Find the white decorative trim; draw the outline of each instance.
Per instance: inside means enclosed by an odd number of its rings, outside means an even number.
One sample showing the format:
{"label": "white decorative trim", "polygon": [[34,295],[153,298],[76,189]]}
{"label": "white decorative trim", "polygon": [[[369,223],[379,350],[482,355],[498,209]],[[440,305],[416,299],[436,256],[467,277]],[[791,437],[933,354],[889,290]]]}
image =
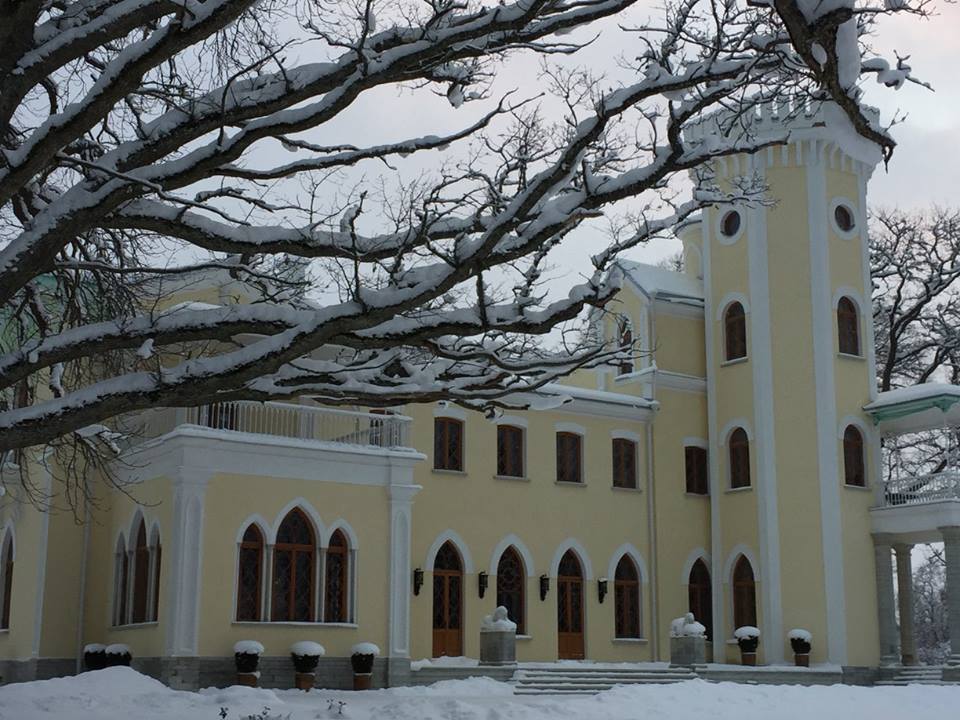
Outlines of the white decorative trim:
{"label": "white decorative trim", "polygon": [[755,439],[751,426],[747,419],[741,417],[729,420],[723,427],[719,434],[719,443],[722,448],[728,446],[729,437],[735,429],[742,428],[745,432],[750,443],[753,444]]}
{"label": "white decorative trim", "polygon": [[330,540],[336,530],[340,530],[346,535],[348,542],[350,551],[355,553],[359,548],[359,541],[358,536],[348,521],[341,518],[336,520],[326,529],[321,541],[321,547],[324,549],[328,548]]}
{"label": "white decorative trim", "polygon": [[[780,574],[780,546],[774,404],[774,395],[770,303],[760,301],[770,298],[767,214],[767,207],[759,205],[751,208],[748,226],[748,264],[750,295],[759,301],[750,318],[750,352],[752,359],[754,417],[757,437],[752,454],[756,463],[756,479],[759,550],[769,577],[760,594],[767,640],[763,645],[767,663],[782,663],[784,656],[782,639],[783,613]],[[748,160],[756,175],[765,176],[765,170],[757,157],[751,156]]]}
{"label": "white decorative trim", "polygon": [[721,323],[729,306],[735,302],[740,303],[744,310],[745,315],[751,315],[750,303],[745,295],[741,293],[732,291],[725,294],[717,305],[716,313],[716,320]]}
{"label": "white decorative trim", "polygon": [[[709,451],[709,444],[707,440],[699,437],[684,437],[682,440],[682,447],[698,447]],[[750,436],[748,431],[748,440]]]}
{"label": "white decorative trim", "polygon": [[434,406],[433,413],[433,418],[451,418],[466,422],[467,418],[467,414],[465,410],[459,406],[444,401],[440,401]]}
{"label": "white decorative trim", "polygon": [[714,585],[713,581],[713,573],[711,569],[711,562],[709,553],[702,547],[698,547],[691,551],[684,562],[680,577],[680,582],[682,586],[689,586],[689,578],[693,567],[698,560],[703,560],[711,577],[711,587]]}
{"label": "white decorative trim", "polygon": [[655,373],[655,379],[658,387],[671,390],[703,394],[707,392],[707,378],[668,371],[666,371],[658,368]]}
{"label": "white decorative trim", "polygon": [[867,312],[865,312],[865,307],[861,292],[850,286],[840,286],[835,290],[832,300],[832,306],[835,311],[841,298],[846,297],[850,299],[855,304],[858,314],[858,325],[864,317],[869,317],[870,308],[866,308]]}
{"label": "white decorative trim", "polygon": [[616,568],[621,558],[625,555],[630,557],[634,562],[640,574],[641,592],[641,598],[643,593],[643,586],[649,584],[650,578],[644,558],[638,549],[632,544],[628,542],[623,544],[616,549],[611,556],[608,568],[607,578],[612,582],[614,580]]}
{"label": "white decorative trim", "polygon": [[494,578],[497,574],[497,571],[500,559],[503,553],[511,546],[515,548],[522,558],[527,577],[532,578],[536,577],[535,565],[532,554],[519,537],[514,534],[509,534],[502,539],[495,547],[491,556],[489,575]]}
{"label": "white decorative trim", "polygon": [[[848,198],[841,196],[833,198],[830,202],[827,217],[830,227],[835,234],[842,239],[846,240],[850,240],[859,236],[862,219],[861,215],[857,208],[857,204]],[[835,210],[839,205],[844,205],[851,213],[854,219],[854,225],[852,229],[848,231],[844,231],[837,225],[835,217]],[[817,221],[822,224],[822,218]]]}
{"label": "white decorative trim", "polygon": [[639,445],[641,439],[639,434],[633,431],[627,430],[616,429],[611,431],[610,434],[611,439],[625,439],[636,443]]}
{"label": "white decorative trim", "polygon": [[840,422],[837,427],[837,439],[841,441],[844,439],[844,435],[846,428],[850,425],[854,425],[861,432],[865,444],[869,442],[871,432],[870,428],[861,418],[851,415],[846,415]]}
{"label": "white decorative trim", "polygon": [[550,567],[550,576],[555,578],[558,574],[558,568],[564,554],[569,550],[573,550],[578,557],[584,574],[584,580],[592,580],[593,576],[592,565],[588,554],[584,546],[576,538],[568,538],[561,542],[554,554]]}
{"label": "white decorative trim", "polygon": [[213,473],[208,471],[181,467],[173,479],[173,522],[170,532],[171,549],[165,608],[165,653],[170,656],[196,656],[198,651],[199,619],[202,584],[203,530],[206,487]]}
{"label": "white decorative trim", "polygon": [[[755,582],[761,581],[761,570],[756,556],[751,548],[745,544],[738,544],[730,551],[724,564],[723,573],[724,585],[732,585],[734,567],[737,560],[742,554],[749,562],[752,569]],[[768,620],[764,617],[765,622]]]}
{"label": "white decorative trim", "polygon": [[562,422],[558,422],[553,425],[556,433],[564,432],[573,433],[582,436],[586,436],[587,432],[585,427],[576,423]]}
{"label": "white decorative trim", "polygon": [[[725,205],[717,208],[717,221],[714,230],[714,234],[718,242],[724,246],[729,246],[735,244],[744,234],[748,222],[746,213],[743,207],[732,205]],[[735,211],[740,215],[740,223],[737,232],[732,236],[725,235],[722,231],[723,219],[728,213]]]}
{"label": "white decorative trim", "polygon": [[703,319],[704,315],[704,309],[703,305],[686,302],[675,301],[664,297],[656,297],[654,304],[656,314],[692,319]]}
{"label": "white decorative trim", "polygon": [[436,555],[444,544],[449,541],[453,543],[457,548],[463,562],[465,574],[472,574],[475,572],[473,560],[468,547],[466,543],[460,535],[451,529],[448,529],[439,534],[428,550],[425,565],[426,570],[432,572],[434,568],[434,564]]}
{"label": "white decorative trim", "polygon": [[303,511],[310,521],[313,527],[315,543],[319,544],[321,540],[325,535],[326,529],[324,524],[318,512],[310,502],[301,496],[294,499],[285,504],[276,517],[270,528],[270,533],[265,540],[268,545],[272,545],[276,544],[278,531],[283,521],[286,517],[294,508],[298,508]]}
{"label": "white decorative trim", "polygon": [[272,536],[271,525],[258,513],[254,513],[242,521],[238,529],[235,542],[239,545],[243,541],[243,537],[247,528],[252,524],[258,527],[262,535],[264,546],[268,543],[268,539]]}
{"label": "white decorative trim", "polygon": [[528,427],[528,419],[523,417],[512,415],[503,415],[493,419],[493,424],[497,426],[504,425],[508,425],[520,427],[526,430]]}
{"label": "white decorative trim", "polygon": [[[835,303],[827,304],[830,294],[830,250],[824,213],[837,232],[833,217],[833,206],[826,212],[826,172],[819,153],[814,152],[806,169],[807,179],[808,219],[810,236],[811,296],[817,444],[817,459],[821,520],[820,524],[825,590],[827,630],[827,658],[831,663],[846,664],[847,648],[845,607],[845,585],[842,553],[836,550],[842,546],[841,512],[838,451],[833,431],[837,426],[836,392],[834,372],[834,351],[837,346],[835,327]],[[858,321],[861,327],[865,315],[861,304]],[[857,220],[854,233],[859,233]]]}

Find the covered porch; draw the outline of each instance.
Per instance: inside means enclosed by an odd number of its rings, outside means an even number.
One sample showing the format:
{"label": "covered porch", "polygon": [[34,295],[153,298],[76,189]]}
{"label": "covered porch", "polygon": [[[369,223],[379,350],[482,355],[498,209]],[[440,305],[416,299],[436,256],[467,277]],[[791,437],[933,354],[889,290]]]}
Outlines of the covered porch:
{"label": "covered porch", "polygon": [[863,409],[871,417],[884,442],[876,459],[882,468],[874,506],[871,510],[871,524],[876,560],[881,666],[917,665],[916,646],[913,623],[913,571],[910,555],[915,544],[943,542],[946,567],[946,586],[950,652],[944,672],[945,679],[960,679],[960,450],[957,439],[960,428],[960,386],[934,383],[883,392]]}

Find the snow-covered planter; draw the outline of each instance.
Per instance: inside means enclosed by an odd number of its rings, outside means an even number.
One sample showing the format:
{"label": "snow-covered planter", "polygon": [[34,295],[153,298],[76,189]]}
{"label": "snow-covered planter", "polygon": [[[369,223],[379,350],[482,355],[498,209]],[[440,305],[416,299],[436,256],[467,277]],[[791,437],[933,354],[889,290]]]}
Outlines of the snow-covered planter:
{"label": "snow-covered planter", "polygon": [[741,651],[741,664],[755,666],[756,664],[756,652],[759,644],[760,632],[756,627],[750,626],[743,626],[735,630],[734,636],[738,644]]}
{"label": "snow-covered planter", "polygon": [[480,664],[497,666],[512,665],[516,664],[516,635],[517,625],[509,619],[508,610],[503,606],[498,606],[492,614],[484,617],[481,624],[480,635]]}
{"label": "snow-covered planter", "polygon": [[795,665],[801,667],[809,667],[809,656],[812,646],[812,634],[808,631],[800,628],[791,630],[788,634],[788,638],[795,655]]}
{"label": "snow-covered planter", "polygon": [[670,642],[670,666],[685,667],[700,665],[706,662],[706,627],[697,621],[691,611],[684,616],[671,621]]}
{"label": "snow-covered planter", "polygon": [[256,641],[247,640],[237,642],[233,647],[237,678],[237,684],[253,687],[257,687],[260,674],[258,669],[260,657],[264,651],[264,646]]}
{"label": "snow-covered planter", "polygon": [[104,649],[107,667],[124,666],[130,666],[132,659],[132,655],[129,647],[125,644],[117,643],[109,645]]}
{"label": "snow-covered planter", "polygon": [[87,671],[98,670],[107,667],[107,663],[106,646],[99,643],[92,643],[85,646],[83,651],[84,659],[84,666]]}
{"label": "snow-covered planter", "polygon": [[351,664],[354,675],[353,690],[363,690],[370,689],[372,680],[372,670],[375,659],[380,653],[380,648],[375,644],[368,642],[364,642],[354,645],[351,649]]}
{"label": "snow-covered planter", "polygon": [[314,685],[316,669],[319,663],[319,659],[325,654],[325,648],[320,644],[309,641],[301,641],[291,645],[290,652],[295,670],[295,688],[309,691]]}

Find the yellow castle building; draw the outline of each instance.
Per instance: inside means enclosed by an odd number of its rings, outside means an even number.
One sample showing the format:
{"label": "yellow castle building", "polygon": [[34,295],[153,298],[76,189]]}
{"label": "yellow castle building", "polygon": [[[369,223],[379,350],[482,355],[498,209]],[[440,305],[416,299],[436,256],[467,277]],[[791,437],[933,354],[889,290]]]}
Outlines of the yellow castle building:
{"label": "yellow castle building", "polygon": [[[911,659],[909,621],[896,626],[891,551],[897,545],[901,606],[909,601],[909,544],[946,538],[953,595],[960,601],[960,493],[933,503],[892,495],[880,468],[880,436],[952,420],[960,389],[938,386],[880,396],[876,392],[865,191],[876,157],[832,127],[829,112],[787,120],[763,114],[755,119],[757,133],[790,133],[786,144],[716,162],[719,182],[754,173],[767,183],[773,204],[710,208],[678,230],[684,253],[683,273],[621,260],[624,283],[615,307],[625,326],[598,316],[598,332],[632,338],[640,350],[632,363],[581,372],[543,393],[563,400],[548,409],[509,413],[492,420],[449,404],[397,407],[388,413],[331,409],[312,403],[228,403],[202,408],[158,410],[143,417],[144,436],[114,468],[130,492],[114,492],[79,525],[69,513],[40,513],[18,500],[12,468],[2,503],[0,671],[6,681],[77,672],[87,643],[129,645],[135,666],[178,688],[231,682],[235,642],[258,640],[288,686],[289,645],[311,639],[327,648],[317,684],[340,682],[353,645],[364,640],[379,645],[375,684],[417,683],[423,658],[479,656],[481,619],[503,604],[518,625],[516,651],[520,663],[564,659],[635,663],[670,660],[671,620],[690,611],[706,628],[713,662],[739,663],[735,628],[759,627],[761,665],[792,663],[788,632],[799,627],[813,634],[812,662],[849,681],[871,678],[879,666]],[[232,291],[226,279],[211,275],[207,300]],[[37,464],[34,480],[41,489],[51,480]],[[960,629],[955,629],[954,660],[960,660]]]}

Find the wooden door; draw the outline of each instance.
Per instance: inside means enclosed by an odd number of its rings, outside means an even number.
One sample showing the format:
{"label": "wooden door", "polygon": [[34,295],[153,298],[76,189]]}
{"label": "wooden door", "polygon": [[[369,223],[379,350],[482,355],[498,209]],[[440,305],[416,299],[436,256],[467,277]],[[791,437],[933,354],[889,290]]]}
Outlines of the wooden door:
{"label": "wooden door", "polygon": [[446,542],[438,552],[434,563],[433,578],[433,657],[461,656],[463,652],[462,632],[463,582],[463,570],[459,553],[451,543]]}
{"label": "wooden door", "polygon": [[561,560],[557,581],[558,623],[558,655],[560,659],[581,659],[585,658],[583,626],[583,580],[581,566],[575,554],[571,551],[567,551]]}

